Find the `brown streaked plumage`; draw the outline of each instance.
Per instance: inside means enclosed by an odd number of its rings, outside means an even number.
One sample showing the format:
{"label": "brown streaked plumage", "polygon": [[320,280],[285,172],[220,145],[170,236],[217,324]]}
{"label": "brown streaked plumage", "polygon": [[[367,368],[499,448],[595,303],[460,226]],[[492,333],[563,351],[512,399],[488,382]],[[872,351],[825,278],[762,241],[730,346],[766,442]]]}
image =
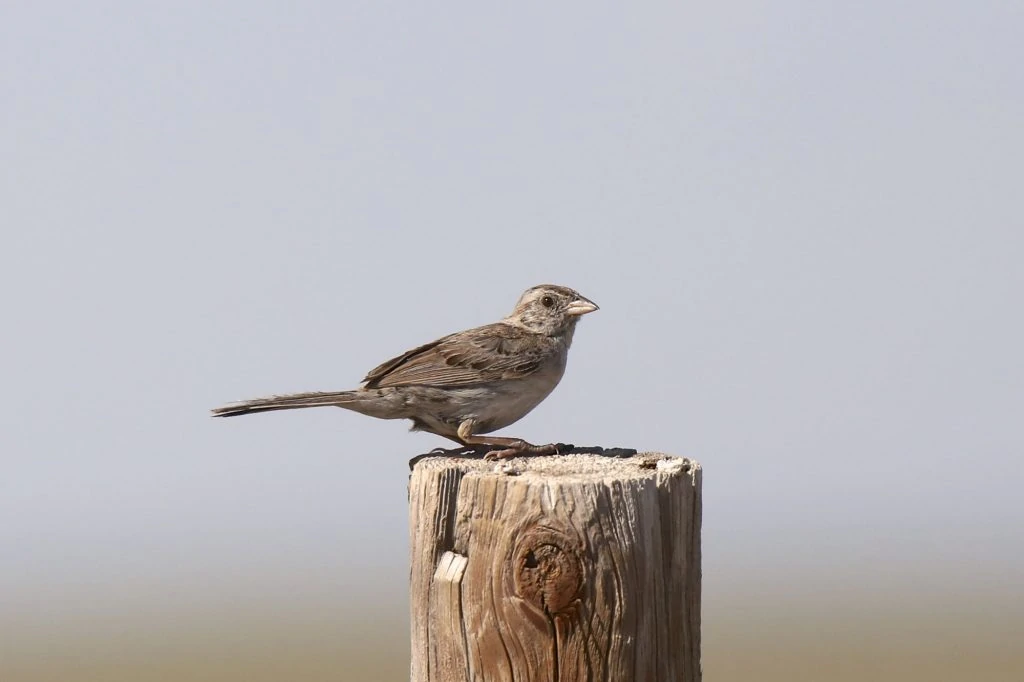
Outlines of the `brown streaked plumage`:
{"label": "brown streaked plumage", "polygon": [[504,447],[488,456],[507,457],[524,454],[549,454],[555,451],[553,445],[534,446],[520,439],[484,435],[517,422],[548,396],[562,378],[576,325],[581,315],[597,310],[598,306],[568,287],[541,284],[524,292],[510,315],[499,322],[452,334],[411,350],[376,367],[367,374],[362,388],[348,391],[294,394],[233,403],[213,410],[213,416],[224,417],[268,411],[326,406],[337,406],[382,419],[411,419],[415,430],[428,431],[466,445],[491,445]]}

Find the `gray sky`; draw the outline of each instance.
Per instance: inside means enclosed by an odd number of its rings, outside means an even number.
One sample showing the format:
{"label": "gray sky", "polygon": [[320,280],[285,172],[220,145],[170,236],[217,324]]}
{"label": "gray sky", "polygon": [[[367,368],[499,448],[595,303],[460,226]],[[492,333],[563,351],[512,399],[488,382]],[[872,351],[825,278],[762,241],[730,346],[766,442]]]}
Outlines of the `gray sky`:
{"label": "gray sky", "polygon": [[406,580],[406,461],[443,441],[341,410],[313,410],[220,421],[206,411],[225,401],[284,392],[351,388],[376,363],[439,335],[499,319],[529,285],[548,281],[575,287],[603,308],[580,323],[564,383],[535,412],[505,432],[532,440],[628,446],[695,457],[705,465],[705,618],[734,594],[774,591],[796,601],[890,589],[1023,597],[1024,375],[1022,165],[1024,154],[1024,18],[1013,3],[930,2],[831,4],[786,1],[722,3],[431,5],[408,3],[20,3],[0,10],[0,188],[4,325],[0,502],[0,620],[41,634],[57,624],[99,622],[118,609],[146,615],[286,595],[289,600],[385,601],[403,609]]}

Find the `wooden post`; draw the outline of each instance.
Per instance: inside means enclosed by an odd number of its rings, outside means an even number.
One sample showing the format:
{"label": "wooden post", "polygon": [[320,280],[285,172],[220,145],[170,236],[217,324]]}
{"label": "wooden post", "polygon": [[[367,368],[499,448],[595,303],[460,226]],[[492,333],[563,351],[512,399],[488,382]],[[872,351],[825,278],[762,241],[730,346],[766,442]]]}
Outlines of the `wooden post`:
{"label": "wooden post", "polygon": [[700,682],[700,584],[701,466],[692,460],[647,453],[623,460],[594,455],[567,455],[495,462],[439,457],[417,462],[410,479],[412,682]]}

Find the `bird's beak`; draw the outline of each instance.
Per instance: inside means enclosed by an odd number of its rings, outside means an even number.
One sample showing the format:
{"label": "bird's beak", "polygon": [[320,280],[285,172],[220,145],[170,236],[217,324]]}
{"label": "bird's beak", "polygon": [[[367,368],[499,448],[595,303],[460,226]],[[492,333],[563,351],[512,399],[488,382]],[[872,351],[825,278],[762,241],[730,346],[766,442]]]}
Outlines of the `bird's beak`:
{"label": "bird's beak", "polygon": [[566,314],[573,316],[579,316],[596,311],[600,308],[595,303],[581,296],[569,304],[565,310]]}

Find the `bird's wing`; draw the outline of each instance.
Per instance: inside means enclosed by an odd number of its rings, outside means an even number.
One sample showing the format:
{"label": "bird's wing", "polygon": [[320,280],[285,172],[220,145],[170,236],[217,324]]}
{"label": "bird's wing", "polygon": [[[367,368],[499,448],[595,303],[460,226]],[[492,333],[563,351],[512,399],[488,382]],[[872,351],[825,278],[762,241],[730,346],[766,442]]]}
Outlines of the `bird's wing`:
{"label": "bird's wing", "polygon": [[536,371],[554,349],[551,340],[505,323],[496,323],[443,337],[438,340],[411,350],[382,364],[369,372],[364,380],[366,388],[378,388],[413,385],[462,386],[501,379],[505,380],[522,378]]}

